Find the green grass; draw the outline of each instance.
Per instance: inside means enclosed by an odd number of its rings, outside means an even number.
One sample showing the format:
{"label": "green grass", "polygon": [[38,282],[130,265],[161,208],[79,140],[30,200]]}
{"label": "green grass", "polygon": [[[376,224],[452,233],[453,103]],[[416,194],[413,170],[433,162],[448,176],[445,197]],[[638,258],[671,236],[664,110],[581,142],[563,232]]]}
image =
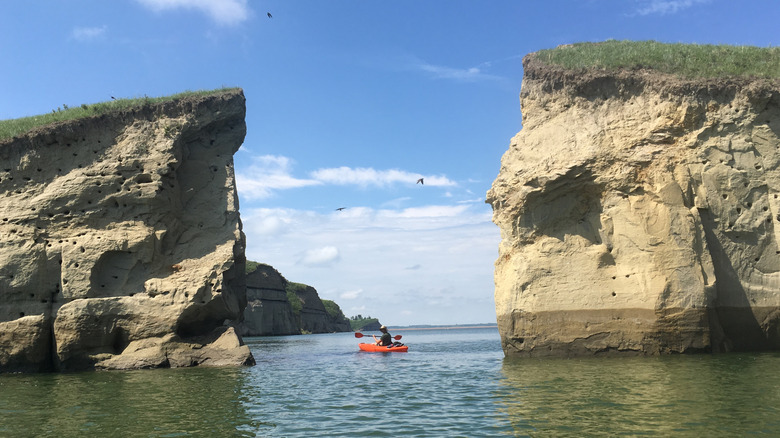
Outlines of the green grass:
{"label": "green grass", "polygon": [[288,282],[286,288],[286,293],[288,300],[290,303],[294,314],[299,315],[303,307],[303,303],[296,293],[298,291],[303,291],[310,286],[300,283]]}
{"label": "green grass", "polygon": [[597,68],[609,70],[647,68],[661,72],[689,78],[755,77],[762,78],[780,78],[780,47],[765,48],[746,46],[684,44],[670,44],[651,41],[622,41],[610,40],[599,43],[579,43],[536,52],[533,56],[544,64],[560,66],[569,69],[582,69]]}
{"label": "green grass", "polygon": [[145,105],[172,101],[177,99],[198,96],[212,95],[234,90],[238,88],[222,88],[213,90],[187,91],[169,96],[157,97],[144,97],[132,99],[120,99],[92,104],[83,104],[79,106],[71,107],[64,105],[53,110],[49,113],[28,117],[0,121],[0,140],[14,137],[29,131],[37,127],[57,122],[76,119],[124,110]]}
{"label": "green grass", "polygon": [[325,299],[321,299],[322,302],[325,308],[327,313],[334,319],[341,320],[346,319],[346,318],[341,309],[334,301]]}

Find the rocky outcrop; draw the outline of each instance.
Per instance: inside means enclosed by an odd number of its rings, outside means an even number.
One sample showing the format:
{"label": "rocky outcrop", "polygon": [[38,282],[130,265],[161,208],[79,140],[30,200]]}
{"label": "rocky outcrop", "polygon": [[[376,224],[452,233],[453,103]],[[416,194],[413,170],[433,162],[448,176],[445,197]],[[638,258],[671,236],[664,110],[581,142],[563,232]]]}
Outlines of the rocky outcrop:
{"label": "rocky outcrop", "polygon": [[[246,336],[286,335],[306,333],[326,333],[351,331],[349,321],[341,314],[333,316],[329,314],[317,292],[313,287],[297,283],[288,282],[277,270],[267,264],[258,264],[257,268],[247,275],[247,292],[248,302],[243,321],[237,325],[239,333]],[[291,303],[288,291],[292,294],[295,304]]]}
{"label": "rocky outcrop", "polygon": [[293,290],[302,304],[302,307],[299,314],[301,327],[304,332],[317,333],[346,332],[351,330],[348,320],[342,316],[340,317],[332,317],[327,311],[316,290],[312,286],[298,285],[304,287],[298,287]]}
{"label": "rocky outcrop", "polygon": [[502,159],[500,172],[487,196],[502,237],[495,269],[495,298],[499,329],[505,354],[521,356],[615,354],[641,354],[778,349],[780,345],[780,119],[780,85],[777,81],[740,79],[687,80],[646,70],[623,71],[569,71],[543,65],[532,54],[524,59],[524,77],[521,96],[523,127]]}
{"label": "rocky outcrop", "polygon": [[257,268],[247,275],[247,297],[248,303],[244,313],[244,320],[239,326],[240,334],[252,336],[264,336],[300,334],[300,326],[297,317],[294,313],[286,292],[287,280],[271,266],[260,263]]}
{"label": "rocky outcrop", "polygon": [[0,226],[0,371],[32,371],[254,363],[252,355],[233,330],[223,325],[226,320],[239,318],[245,305],[244,241],[238,209],[232,157],[245,138],[245,99],[240,89],[184,98],[42,127],[13,139],[0,141],[0,190],[3,200]]}

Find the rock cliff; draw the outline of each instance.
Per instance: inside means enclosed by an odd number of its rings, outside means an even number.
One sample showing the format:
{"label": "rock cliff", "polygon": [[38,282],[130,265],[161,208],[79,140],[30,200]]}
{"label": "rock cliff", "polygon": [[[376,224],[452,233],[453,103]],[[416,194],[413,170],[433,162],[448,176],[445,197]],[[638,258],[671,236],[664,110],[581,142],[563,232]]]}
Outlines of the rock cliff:
{"label": "rock cliff", "polygon": [[[257,268],[247,275],[247,296],[248,304],[244,312],[244,319],[238,326],[239,333],[246,336],[291,335],[305,333],[326,333],[351,331],[349,322],[343,315],[333,316],[328,313],[317,292],[313,287],[297,283],[290,283],[274,268],[265,264],[258,264]],[[292,291],[298,304],[295,309],[289,299],[288,291]]]}
{"label": "rock cliff", "polygon": [[615,354],[644,354],[780,349],[780,107],[780,85],[777,80],[759,79],[688,80],[642,69],[616,71],[566,70],[541,63],[532,54],[525,58],[521,100],[524,128],[515,136],[502,159],[500,172],[487,196],[502,237],[495,269],[495,297],[499,329],[505,354],[521,356]]}
{"label": "rock cliff", "polygon": [[0,141],[0,192],[3,196],[0,224],[0,371],[70,370],[96,368],[134,368],[203,365],[248,364],[255,362],[248,348],[224,321],[239,318],[245,305],[244,242],[239,215],[232,157],[245,137],[245,100],[241,89],[179,99],[42,127],[12,139]]}
{"label": "rock cliff", "polygon": [[297,317],[294,313],[286,292],[287,280],[271,266],[260,263],[257,268],[247,275],[247,306],[244,312],[244,320],[239,326],[239,331],[242,335],[257,336],[290,335],[300,334],[300,326]]}

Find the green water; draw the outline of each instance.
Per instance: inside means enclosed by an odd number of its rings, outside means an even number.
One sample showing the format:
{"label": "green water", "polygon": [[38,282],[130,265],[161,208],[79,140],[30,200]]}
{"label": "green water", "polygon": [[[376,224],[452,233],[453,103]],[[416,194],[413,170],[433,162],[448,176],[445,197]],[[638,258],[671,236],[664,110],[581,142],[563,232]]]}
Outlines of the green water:
{"label": "green water", "polygon": [[250,368],[186,369],[34,375],[0,375],[0,437],[139,436],[143,437],[220,436],[302,437],[319,436],[422,436],[426,437],[535,436],[780,436],[780,353],[565,360],[504,360],[495,329],[398,331],[410,349],[409,353],[378,354],[357,352],[357,340],[350,334],[312,335],[248,339],[259,365]]}

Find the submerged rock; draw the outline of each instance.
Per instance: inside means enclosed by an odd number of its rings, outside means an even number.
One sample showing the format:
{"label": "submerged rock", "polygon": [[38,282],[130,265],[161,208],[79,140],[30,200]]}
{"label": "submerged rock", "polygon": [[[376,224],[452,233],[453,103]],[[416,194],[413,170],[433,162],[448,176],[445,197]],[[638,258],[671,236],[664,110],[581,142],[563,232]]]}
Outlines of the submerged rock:
{"label": "submerged rock", "polygon": [[252,355],[233,330],[223,326],[226,320],[239,319],[245,305],[244,240],[239,215],[232,157],[245,137],[245,100],[241,89],[202,95],[42,127],[13,139],[0,141],[0,192],[4,198],[0,228],[0,371],[76,370],[94,368],[244,364],[253,363]]}
{"label": "submerged rock", "polygon": [[689,80],[648,71],[567,70],[542,64],[532,54],[525,58],[521,101],[524,124],[502,159],[500,172],[487,196],[502,235],[495,271],[497,319],[505,354],[523,356],[617,354],[647,354],[778,349],[780,345],[780,167],[780,84],[775,80],[724,79],[714,80]]}

